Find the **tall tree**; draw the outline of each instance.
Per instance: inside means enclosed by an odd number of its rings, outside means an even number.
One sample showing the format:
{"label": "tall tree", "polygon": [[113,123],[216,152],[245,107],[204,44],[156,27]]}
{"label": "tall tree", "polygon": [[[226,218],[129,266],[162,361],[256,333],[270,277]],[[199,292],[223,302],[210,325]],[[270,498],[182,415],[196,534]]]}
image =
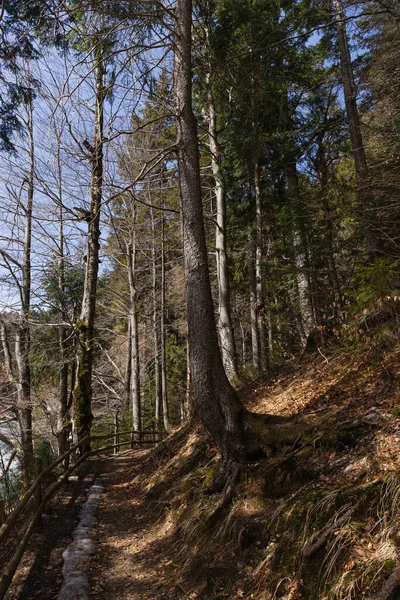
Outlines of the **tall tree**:
{"label": "tall tree", "polygon": [[378,253],[381,249],[381,243],[379,235],[374,195],[366,153],[362,135],[357,100],[357,86],[355,81],[350,52],[343,5],[341,0],[332,0],[333,9],[336,26],[340,56],[340,64],[344,96],[349,128],[352,151],[358,184],[361,217],[368,250],[371,258],[376,258]]}
{"label": "tall tree", "polygon": [[[88,227],[85,280],[81,312],[76,326],[79,338],[77,360],[76,382],[74,392],[74,403],[73,407],[74,427],[79,441],[89,434],[93,418],[92,411],[92,380],[94,341],[94,332],[99,261],[100,235],[100,221],[103,190],[103,159],[104,137],[104,105],[106,94],[105,76],[106,72],[105,63],[106,54],[104,44],[104,32],[99,30],[94,38],[93,57],[93,63],[95,75],[94,137],[92,145],[86,141],[87,148],[90,154],[91,169],[92,173],[90,206],[84,217]],[[82,454],[91,446],[87,441],[81,448]]]}
{"label": "tall tree", "polygon": [[203,217],[197,127],[192,107],[191,29],[192,25],[192,0],[177,0],[175,7],[175,35],[174,92],[177,135],[177,146],[185,268],[187,291],[187,313],[189,336],[189,355],[192,391],[196,413],[220,447],[226,471],[230,474],[236,462],[244,462],[251,453],[251,447],[245,408],[230,384],[224,369],[218,344],[208,267],[208,260]]}
{"label": "tall tree", "polygon": [[218,24],[216,17],[216,4],[214,0],[202,0],[196,3],[199,17],[195,39],[194,52],[199,74],[196,81],[200,95],[203,115],[207,124],[213,189],[215,200],[216,226],[215,235],[215,248],[218,294],[218,333],[222,358],[227,375],[230,380],[238,378],[238,366],[231,306],[230,279],[228,265],[227,242],[227,210],[226,185],[223,167],[223,157],[224,149],[222,131],[222,123],[226,110],[226,91],[224,90],[225,76],[218,57],[218,50],[215,46],[215,35]]}

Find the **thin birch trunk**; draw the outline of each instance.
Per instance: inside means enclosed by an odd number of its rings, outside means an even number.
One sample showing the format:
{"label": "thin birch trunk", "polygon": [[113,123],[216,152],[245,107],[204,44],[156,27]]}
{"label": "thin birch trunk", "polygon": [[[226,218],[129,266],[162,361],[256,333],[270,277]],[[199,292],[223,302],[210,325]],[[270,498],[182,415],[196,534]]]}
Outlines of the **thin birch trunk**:
{"label": "thin birch trunk", "polygon": [[312,302],[308,263],[307,251],[301,216],[297,213],[301,212],[301,201],[298,176],[295,159],[293,155],[288,157],[286,165],[286,170],[289,200],[292,206],[292,215],[293,227],[292,234],[296,279],[296,284],[298,299],[298,306],[300,319],[299,328],[302,347],[305,347],[310,335],[315,327],[315,323]]}
{"label": "thin birch trunk", "polygon": [[127,347],[127,355],[126,362],[124,387],[125,397],[125,405],[127,409],[130,409],[131,389],[131,384],[132,362],[132,341],[131,324],[130,315],[128,318]]}
{"label": "thin birch trunk", "polygon": [[298,302],[296,302],[296,317],[298,314],[298,323],[299,335],[302,347],[306,346],[310,335],[315,327],[315,323],[312,300],[308,251],[304,229],[304,213],[297,170],[296,149],[292,140],[294,129],[292,117],[289,111],[289,100],[287,89],[283,97],[281,116],[282,123],[290,137],[285,158],[285,168],[287,184],[288,202],[291,214],[292,227],[291,232],[293,246],[296,288]]}
{"label": "thin birch trunk", "polygon": [[318,163],[321,175],[322,200],[324,216],[325,234],[325,249],[328,271],[329,283],[335,295],[340,295],[340,288],[335,259],[334,254],[334,227],[332,215],[332,211],[330,205],[327,191],[328,183],[328,168],[327,168],[325,152],[322,139],[319,139],[318,144],[318,149],[317,153]]}
{"label": "thin birch trunk", "polygon": [[[59,343],[60,361],[59,384],[59,405],[57,429],[58,452],[60,457],[67,449],[68,438],[70,429],[69,420],[70,422],[69,407],[68,380],[69,369],[66,354],[66,350],[67,330],[62,325],[59,330]],[[60,318],[62,323],[67,322],[67,316],[64,301],[65,285],[64,226],[63,201],[62,172],[60,150],[60,140],[58,140],[57,151],[58,183],[58,217],[59,221],[58,240],[58,284],[61,302],[60,307]]]}

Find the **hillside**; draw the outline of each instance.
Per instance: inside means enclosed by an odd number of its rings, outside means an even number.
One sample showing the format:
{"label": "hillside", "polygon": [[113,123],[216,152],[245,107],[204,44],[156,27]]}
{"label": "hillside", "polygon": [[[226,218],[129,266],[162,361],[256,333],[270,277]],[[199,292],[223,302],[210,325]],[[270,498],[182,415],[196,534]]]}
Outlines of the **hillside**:
{"label": "hillside", "polygon": [[400,373],[400,347],[397,337],[388,331],[380,333],[372,348],[323,354],[319,352],[287,367],[268,381],[250,384],[242,391],[250,410],[290,416],[288,423],[270,428],[267,434],[270,459],[244,469],[229,506],[224,507],[218,486],[219,454],[199,430],[181,430],[155,450],[141,453],[133,461],[128,453],[117,460],[118,468],[110,469],[99,515],[99,551],[93,571],[94,598],[117,597],[122,600],[135,597],[144,600],[167,598],[208,600],[250,598],[262,600],[283,599],[345,599],[371,597],[386,599],[400,597],[395,584],[400,582],[398,567],[400,478],[398,472],[400,457],[399,379]]}
{"label": "hillside", "polygon": [[267,458],[242,470],[228,501],[222,492],[223,483],[219,453],[199,425],[179,429],[154,449],[130,451],[89,461],[50,504],[42,524],[33,537],[7,597],[11,600],[57,597],[62,581],[62,558],[78,516],[78,509],[93,482],[100,477],[104,488],[97,516],[95,554],[82,565],[89,572],[90,598],[128,600],[220,600],[225,599],[285,600],[395,600],[400,597],[399,524],[400,400],[399,396],[400,348],[396,326],[378,329],[355,348],[321,349],[279,369],[268,380],[249,383],[240,391],[250,410],[285,419],[276,425],[273,417],[263,432]]}

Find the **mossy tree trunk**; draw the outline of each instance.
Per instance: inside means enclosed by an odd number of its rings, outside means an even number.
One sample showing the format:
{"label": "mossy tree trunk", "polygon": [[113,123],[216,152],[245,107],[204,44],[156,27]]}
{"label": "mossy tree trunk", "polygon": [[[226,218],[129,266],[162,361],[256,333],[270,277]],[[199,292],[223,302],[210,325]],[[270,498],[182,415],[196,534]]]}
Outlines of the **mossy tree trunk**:
{"label": "mossy tree trunk", "polygon": [[68,331],[64,324],[68,321],[68,317],[65,305],[65,258],[64,219],[63,196],[62,166],[61,157],[61,134],[58,132],[57,149],[58,194],[58,217],[59,221],[58,230],[58,286],[60,302],[59,305],[59,316],[61,323],[58,336],[59,340],[60,363],[59,370],[59,400],[57,430],[58,453],[60,457],[67,450],[68,440],[71,428],[70,415],[70,402],[68,386],[69,368],[67,355]]}
{"label": "mossy tree trunk", "polygon": [[[94,332],[99,262],[100,216],[102,199],[103,175],[103,148],[104,142],[103,135],[105,86],[104,81],[105,75],[104,52],[101,44],[98,40],[94,49],[95,86],[94,139],[93,145],[90,149],[91,153],[92,176],[90,209],[84,218],[88,224],[86,267],[82,305],[79,321],[76,324],[78,339],[76,379],[73,397],[73,410],[74,428],[78,441],[89,434],[93,418],[92,411],[92,374],[93,366]],[[90,443],[86,442],[80,449],[82,454],[90,448]]]}

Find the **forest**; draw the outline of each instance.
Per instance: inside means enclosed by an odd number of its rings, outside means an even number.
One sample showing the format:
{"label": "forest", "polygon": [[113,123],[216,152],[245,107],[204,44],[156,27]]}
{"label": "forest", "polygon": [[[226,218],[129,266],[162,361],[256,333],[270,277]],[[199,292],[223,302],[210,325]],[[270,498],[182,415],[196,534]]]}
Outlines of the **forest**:
{"label": "forest", "polygon": [[[367,352],[391,386],[390,413],[396,419],[398,355],[390,367],[384,367],[389,351],[397,352],[400,297],[400,68],[400,8],[398,0],[81,0],[4,0],[0,12],[0,278],[0,493],[7,514],[34,480],[36,457],[49,464],[78,442],[81,456],[93,449],[89,436],[131,431],[132,447],[152,431],[163,447],[172,436],[171,448],[196,432],[214,448],[221,467],[207,484],[207,493],[223,495],[211,521],[215,526],[243,483],[243,472],[277,460],[278,436],[291,434],[281,442],[295,454],[312,443],[303,437],[305,424],[291,423],[289,415],[298,411],[295,387],[292,406],[252,405],[251,386],[275,385],[281,375],[317,360],[328,367],[333,360],[352,366]],[[301,595],[301,576],[295,586],[259,598],[362,598],[360,581],[341,595],[337,588]],[[215,589],[191,598],[235,598],[241,595],[218,595]],[[397,598],[394,584],[376,599]],[[382,582],[376,573],[369,589],[376,591]]]}

